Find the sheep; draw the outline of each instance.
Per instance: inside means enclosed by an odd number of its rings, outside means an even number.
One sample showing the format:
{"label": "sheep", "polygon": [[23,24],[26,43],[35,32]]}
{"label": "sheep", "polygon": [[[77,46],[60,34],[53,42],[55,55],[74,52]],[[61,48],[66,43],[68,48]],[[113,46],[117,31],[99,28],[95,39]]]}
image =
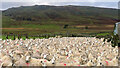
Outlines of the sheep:
{"label": "sheep", "polygon": [[[23,39],[17,40],[19,39],[13,40],[15,41],[9,39],[5,40],[2,40],[0,44],[0,60],[2,61],[1,66],[12,66],[10,65],[19,66],[45,66],[43,67],[50,66],[108,66],[112,65],[114,66],[118,65],[117,61],[119,60],[115,57],[118,57],[118,47],[112,47],[110,42],[103,42],[103,39],[97,39],[94,37],[61,37],[63,38],[58,38],[40,39],[31,39],[21,40]],[[5,56],[9,57],[9,62],[5,62],[7,61],[2,57],[6,57]]]}

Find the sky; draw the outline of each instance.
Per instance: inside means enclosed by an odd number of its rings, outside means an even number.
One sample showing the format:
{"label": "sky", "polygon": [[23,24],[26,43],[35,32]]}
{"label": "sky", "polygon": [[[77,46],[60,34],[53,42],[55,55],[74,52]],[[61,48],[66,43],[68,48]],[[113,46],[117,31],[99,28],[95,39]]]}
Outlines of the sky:
{"label": "sky", "polygon": [[113,8],[118,8],[118,4],[119,0],[1,0],[0,4],[1,2],[0,6],[1,4],[0,9],[1,10],[5,10],[12,7],[26,6],[39,5],[52,5],[59,6],[68,5],[72,5],[87,6],[93,6],[98,7]]}
{"label": "sky", "polygon": [[120,0],[0,0],[3,2],[118,2]]}

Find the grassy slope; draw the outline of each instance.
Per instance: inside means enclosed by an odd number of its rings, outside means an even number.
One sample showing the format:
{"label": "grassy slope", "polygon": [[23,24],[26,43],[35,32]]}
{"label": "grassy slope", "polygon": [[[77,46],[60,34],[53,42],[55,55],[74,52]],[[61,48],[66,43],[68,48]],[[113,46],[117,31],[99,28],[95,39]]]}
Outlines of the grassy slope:
{"label": "grassy slope", "polygon": [[[22,34],[26,34],[24,33],[31,34],[35,34],[52,33],[67,33],[65,32],[74,33],[88,33],[105,32],[111,32],[113,29],[113,24],[117,22],[116,20],[117,18],[117,10],[115,9],[96,8],[94,7],[76,6],[57,6],[59,7],[51,6],[25,6],[27,7],[12,8],[5,11],[3,11],[3,28],[25,28],[23,29],[3,29],[3,34],[7,33]],[[65,24],[67,24],[69,25],[67,29],[65,29],[63,28]],[[86,25],[88,28],[89,29],[85,29]],[[107,26],[110,25],[109,27]]]}

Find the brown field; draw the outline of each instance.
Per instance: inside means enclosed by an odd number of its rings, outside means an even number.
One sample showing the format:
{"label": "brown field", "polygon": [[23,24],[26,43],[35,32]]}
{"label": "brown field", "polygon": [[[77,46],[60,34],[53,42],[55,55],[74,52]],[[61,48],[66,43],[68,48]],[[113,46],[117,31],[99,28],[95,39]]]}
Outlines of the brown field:
{"label": "brown field", "polygon": [[[87,27],[89,28],[87,29],[98,30],[113,30],[114,29],[114,25],[110,25],[100,26],[92,25],[88,25]],[[86,26],[87,25],[79,25],[77,26],[73,26],[80,29],[84,29]]]}
{"label": "brown field", "polygon": [[11,30],[11,29],[16,30],[23,29],[25,28],[0,28],[0,29],[4,29]]}
{"label": "brown field", "polygon": [[74,26],[70,26],[66,29],[62,28],[64,27],[58,26],[61,27],[57,29],[54,27],[46,28],[46,25],[43,29],[43,27],[37,27],[33,28],[27,27],[23,28],[25,27],[12,28],[0,28],[1,29],[2,29],[2,34],[10,33],[17,34],[26,34],[26,33],[31,35],[36,34],[48,34],[52,33],[50,34],[54,33],[52,34],[57,33],[66,33],[68,31],[70,33],[78,33],[76,34],[81,33],[91,33],[106,32],[112,32],[114,28],[114,25],[105,25],[103,26],[99,25],[101,26],[95,25],[90,25],[86,26],[89,28],[87,29],[85,29],[86,25],[76,25]]}

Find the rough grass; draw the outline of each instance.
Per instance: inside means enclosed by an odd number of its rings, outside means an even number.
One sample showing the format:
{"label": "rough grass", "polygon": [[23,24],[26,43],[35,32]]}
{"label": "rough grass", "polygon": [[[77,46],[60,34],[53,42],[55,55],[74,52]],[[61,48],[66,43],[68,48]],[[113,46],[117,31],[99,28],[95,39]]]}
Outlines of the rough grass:
{"label": "rough grass", "polygon": [[[75,25],[74,22],[64,22],[50,21],[38,23],[38,20],[37,22],[35,21],[12,21],[12,19],[9,19],[7,16],[6,20],[3,20],[3,28],[9,28],[7,29],[2,29],[2,33],[5,34],[11,33],[16,34],[30,34],[34,35],[39,34],[47,34],[51,33],[49,34],[53,33],[51,34],[58,33],[67,33],[65,32],[74,33],[91,33],[106,32],[111,32],[113,31],[113,27],[106,25],[102,26],[94,25]],[[65,29],[63,28],[65,24],[68,24],[69,25],[68,28]],[[6,24],[6,22],[8,23],[8,22],[13,24]],[[88,29],[85,29],[86,26],[88,26]],[[19,28],[23,28],[24,29],[19,29]],[[14,29],[11,29],[12,28]]]}
{"label": "rough grass", "polygon": [[[28,39],[32,39],[31,38],[33,39],[37,38],[42,39],[47,37],[35,37],[29,36]],[[14,36],[13,35],[9,35],[11,36],[8,36],[8,39],[14,40]],[[1,40],[6,40],[6,35],[2,35],[2,37],[0,37],[1,38],[3,39]],[[26,38],[26,36],[21,36],[21,39],[25,40]],[[16,34],[15,39],[18,39],[18,36]]]}
{"label": "rough grass", "polygon": [[109,33],[101,33],[97,34],[97,36],[105,36],[111,34]]}

